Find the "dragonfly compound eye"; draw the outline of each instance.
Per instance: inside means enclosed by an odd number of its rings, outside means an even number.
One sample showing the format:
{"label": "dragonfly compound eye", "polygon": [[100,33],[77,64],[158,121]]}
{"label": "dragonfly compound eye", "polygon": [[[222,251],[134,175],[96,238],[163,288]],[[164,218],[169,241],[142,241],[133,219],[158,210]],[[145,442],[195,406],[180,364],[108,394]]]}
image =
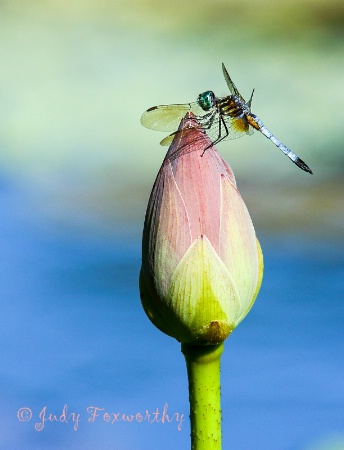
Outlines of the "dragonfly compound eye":
{"label": "dragonfly compound eye", "polygon": [[198,102],[202,109],[206,111],[210,110],[214,105],[215,103],[215,96],[213,92],[211,91],[207,91],[199,95],[198,100]]}

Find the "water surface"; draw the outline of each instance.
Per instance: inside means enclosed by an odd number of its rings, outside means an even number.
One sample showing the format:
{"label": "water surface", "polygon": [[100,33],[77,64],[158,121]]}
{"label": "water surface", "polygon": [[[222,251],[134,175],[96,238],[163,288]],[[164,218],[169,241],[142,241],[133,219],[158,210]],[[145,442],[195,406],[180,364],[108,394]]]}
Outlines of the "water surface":
{"label": "water surface", "polygon": [[[92,448],[132,450],[189,448],[188,397],[185,365],[177,342],[156,330],[143,313],[139,299],[137,282],[140,263],[140,236],[116,229],[109,235],[97,230],[79,233],[41,216],[20,189],[4,181],[0,193],[0,230],[1,324],[1,449],[23,450]],[[222,364],[223,447],[247,450],[302,450],[321,440],[344,434],[344,425],[343,298],[344,257],[342,243],[290,235],[261,236],[261,241],[265,257],[265,278],[257,301],[250,314],[227,341]],[[172,422],[161,421],[164,408]],[[122,415],[135,416],[132,422],[125,421]],[[57,423],[47,420],[50,414],[56,415]],[[19,408],[30,408],[18,414]]]}

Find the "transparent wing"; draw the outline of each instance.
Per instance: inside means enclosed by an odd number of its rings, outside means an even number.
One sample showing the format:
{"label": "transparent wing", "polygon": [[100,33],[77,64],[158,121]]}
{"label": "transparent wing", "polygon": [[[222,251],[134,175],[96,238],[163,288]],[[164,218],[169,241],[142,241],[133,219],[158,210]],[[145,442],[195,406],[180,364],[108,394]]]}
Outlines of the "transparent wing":
{"label": "transparent wing", "polygon": [[200,126],[196,126],[194,127],[186,128],[182,130],[174,132],[163,139],[160,143],[160,145],[165,146],[169,146],[177,135],[178,139],[179,138],[186,136],[187,136],[187,134],[196,129],[201,130],[203,133],[203,128]]}
{"label": "transparent wing", "polygon": [[181,120],[185,117],[186,113],[190,111],[198,118],[202,118],[205,112],[196,101],[191,103],[184,104],[162,105],[153,107],[147,110],[141,117],[141,124],[147,128],[160,131],[173,131],[177,129]]}
{"label": "transparent wing", "polygon": [[166,146],[170,145],[175,137],[176,136],[180,137],[185,135],[196,128],[207,134],[213,143],[219,142],[225,140],[240,138],[246,134],[251,136],[253,133],[253,129],[249,125],[245,117],[239,119],[235,118],[231,118],[227,116],[222,116],[223,120],[222,122],[218,113],[213,120],[210,119],[208,124],[204,119],[199,121],[199,125],[178,131],[171,134],[165,138],[160,142],[160,145]]}
{"label": "transparent wing", "polygon": [[[240,98],[245,104],[246,102],[239,92],[234,83],[231,79],[223,63],[222,64],[222,68],[224,77],[228,87],[232,95],[236,95],[239,99]],[[249,100],[252,101],[252,100],[253,99]]]}
{"label": "transparent wing", "polygon": [[231,118],[227,116],[222,116],[222,122],[219,116],[214,122],[209,130],[205,130],[210,138],[214,143],[219,142],[223,140],[230,140],[240,138],[246,135],[253,135],[253,129],[249,125],[247,121],[245,116],[241,118]]}

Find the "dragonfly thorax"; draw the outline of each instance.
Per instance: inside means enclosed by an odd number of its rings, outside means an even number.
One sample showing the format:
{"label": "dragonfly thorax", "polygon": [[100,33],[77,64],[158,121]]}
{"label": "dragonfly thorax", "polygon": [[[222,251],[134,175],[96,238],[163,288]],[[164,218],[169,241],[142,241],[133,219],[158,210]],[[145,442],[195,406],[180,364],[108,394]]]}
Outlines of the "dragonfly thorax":
{"label": "dragonfly thorax", "polygon": [[215,106],[215,96],[213,92],[211,91],[207,91],[200,94],[197,101],[198,103],[204,111],[208,111]]}
{"label": "dragonfly thorax", "polygon": [[233,118],[239,118],[243,117],[245,112],[247,112],[245,106],[242,102],[238,100],[236,96],[230,95],[232,96],[228,96],[221,98],[217,99],[217,107],[220,114],[221,115],[225,116],[229,116]]}

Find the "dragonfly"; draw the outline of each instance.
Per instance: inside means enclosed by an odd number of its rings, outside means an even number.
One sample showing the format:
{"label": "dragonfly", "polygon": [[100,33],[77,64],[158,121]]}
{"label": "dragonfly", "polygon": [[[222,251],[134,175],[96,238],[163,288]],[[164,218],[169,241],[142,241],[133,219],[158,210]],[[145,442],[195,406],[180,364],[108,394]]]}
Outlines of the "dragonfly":
{"label": "dragonfly", "polygon": [[[144,112],[141,118],[141,124],[145,127],[149,129],[161,131],[172,132],[169,136],[165,137],[160,143],[162,145],[170,145],[176,135],[187,133],[196,128],[209,136],[211,144],[203,150],[202,156],[207,149],[216,144],[225,140],[238,138],[245,135],[252,135],[254,130],[261,132],[264,136],[274,143],[290,160],[303,170],[311,174],[313,173],[307,164],[274,136],[257,116],[251,112],[251,106],[254,92],[254,88],[248,102],[246,102],[238,90],[230,77],[224,64],[222,63],[223,74],[231,95],[223,97],[216,97],[213,91],[205,91],[199,95],[196,102],[181,104],[176,104],[155,106],[150,108]],[[182,130],[178,130],[180,122],[189,111],[195,116],[195,125]]]}

